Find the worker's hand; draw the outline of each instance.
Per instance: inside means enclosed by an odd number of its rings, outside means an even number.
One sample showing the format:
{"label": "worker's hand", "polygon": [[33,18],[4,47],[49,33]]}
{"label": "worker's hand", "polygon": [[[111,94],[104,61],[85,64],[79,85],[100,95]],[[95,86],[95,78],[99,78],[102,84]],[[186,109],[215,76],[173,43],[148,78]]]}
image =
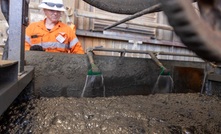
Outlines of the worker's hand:
{"label": "worker's hand", "polygon": [[39,45],[33,45],[35,46],[31,46],[30,49],[32,51],[44,51],[43,47]]}

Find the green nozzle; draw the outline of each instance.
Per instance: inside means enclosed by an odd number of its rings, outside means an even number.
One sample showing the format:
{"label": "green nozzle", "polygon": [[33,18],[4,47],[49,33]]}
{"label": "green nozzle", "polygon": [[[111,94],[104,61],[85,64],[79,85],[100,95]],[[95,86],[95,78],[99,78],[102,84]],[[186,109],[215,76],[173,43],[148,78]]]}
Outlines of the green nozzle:
{"label": "green nozzle", "polygon": [[91,64],[91,68],[92,69],[88,70],[88,75],[101,75],[101,72],[97,66],[93,63]]}
{"label": "green nozzle", "polygon": [[88,69],[88,74],[86,75],[101,75],[101,72],[100,71],[96,72],[92,71],[92,69],[90,69],[89,71]]}
{"label": "green nozzle", "polygon": [[161,70],[160,75],[170,75],[170,71],[164,67],[161,67]]}

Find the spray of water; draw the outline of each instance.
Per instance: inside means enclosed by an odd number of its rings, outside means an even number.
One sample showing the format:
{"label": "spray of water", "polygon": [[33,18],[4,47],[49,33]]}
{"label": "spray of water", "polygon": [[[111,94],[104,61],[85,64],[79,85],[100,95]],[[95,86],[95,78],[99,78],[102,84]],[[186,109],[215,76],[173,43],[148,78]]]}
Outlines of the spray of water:
{"label": "spray of water", "polygon": [[87,75],[84,87],[81,94],[81,97],[105,97],[105,88],[104,79],[103,75]]}
{"label": "spray of water", "polygon": [[153,94],[158,93],[169,93],[173,92],[174,84],[174,82],[171,76],[169,75],[159,75],[156,82],[154,87],[152,91]]}
{"label": "spray of water", "polygon": [[84,87],[81,94],[81,97],[84,97],[84,95],[87,85],[88,81],[88,77],[89,77],[87,74]]}

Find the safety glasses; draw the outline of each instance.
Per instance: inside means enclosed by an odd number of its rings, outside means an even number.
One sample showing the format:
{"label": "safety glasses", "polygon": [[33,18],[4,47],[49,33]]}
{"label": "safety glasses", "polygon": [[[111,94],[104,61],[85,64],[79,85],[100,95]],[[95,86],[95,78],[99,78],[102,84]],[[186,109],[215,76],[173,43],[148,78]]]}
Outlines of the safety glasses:
{"label": "safety glasses", "polygon": [[63,7],[63,4],[58,4],[47,2],[43,2],[50,7],[52,7],[57,6],[55,7],[59,8]]}

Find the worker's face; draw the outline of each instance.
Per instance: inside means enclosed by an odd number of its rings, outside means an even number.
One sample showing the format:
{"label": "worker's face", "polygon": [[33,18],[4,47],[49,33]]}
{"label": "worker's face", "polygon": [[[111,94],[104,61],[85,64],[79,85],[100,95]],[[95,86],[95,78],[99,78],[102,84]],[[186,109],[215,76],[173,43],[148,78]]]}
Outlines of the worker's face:
{"label": "worker's face", "polygon": [[60,18],[62,13],[61,12],[61,11],[50,10],[48,9],[44,9],[44,12],[46,16],[51,22],[56,23],[58,22]]}

